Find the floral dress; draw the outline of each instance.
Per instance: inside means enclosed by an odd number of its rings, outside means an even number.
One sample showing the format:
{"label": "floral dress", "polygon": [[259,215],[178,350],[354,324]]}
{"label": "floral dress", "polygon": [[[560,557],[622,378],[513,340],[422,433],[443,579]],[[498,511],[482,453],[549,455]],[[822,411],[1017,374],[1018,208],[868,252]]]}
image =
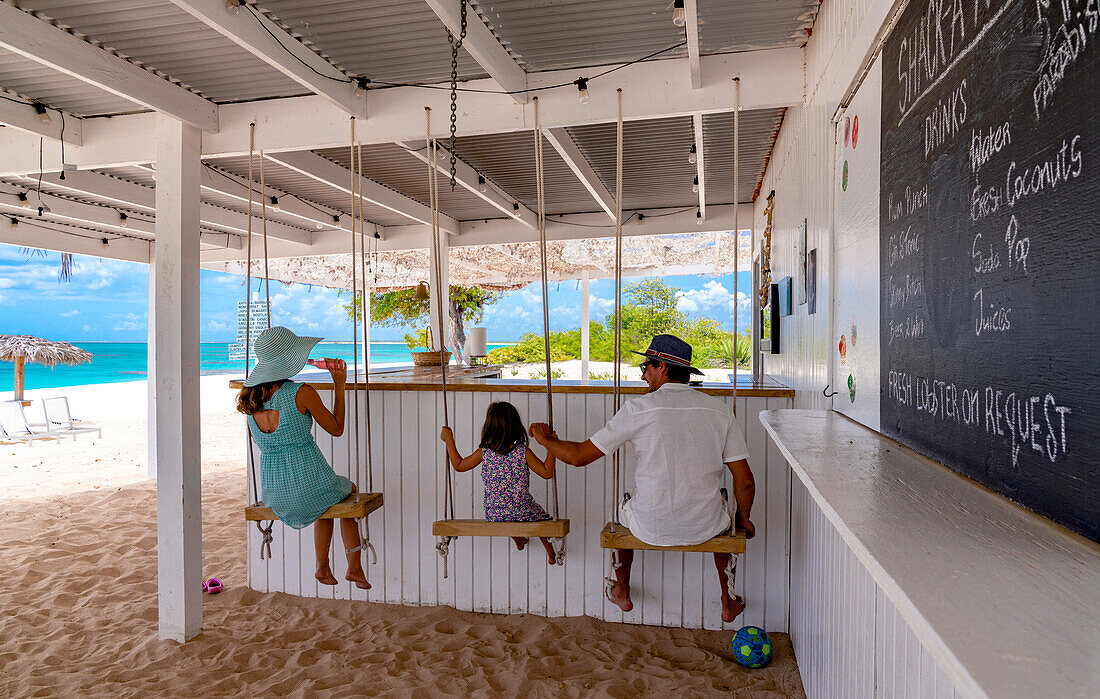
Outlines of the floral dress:
{"label": "floral dress", "polygon": [[486,448],[482,448],[482,474],[484,485],[484,503],[486,520],[492,522],[508,522],[549,520],[550,516],[534,499],[529,491],[530,472],[526,460],[526,445],[520,444],[504,455]]}
{"label": "floral dress", "polygon": [[351,493],[353,485],[349,479],[336,474],[318,447],[311,431],[313,419],[308,413],[303,415],[296,406],[296,396],[301,384],[288,381],[280,387],[262,407],[279,411],[278,426],[274,432],[266,433],[259,429],[254,416],[248,415],[248,426],[261,454],[261,498],[282,522],[296,529],[301,529],[313,523],[331,506],[341,501]]}

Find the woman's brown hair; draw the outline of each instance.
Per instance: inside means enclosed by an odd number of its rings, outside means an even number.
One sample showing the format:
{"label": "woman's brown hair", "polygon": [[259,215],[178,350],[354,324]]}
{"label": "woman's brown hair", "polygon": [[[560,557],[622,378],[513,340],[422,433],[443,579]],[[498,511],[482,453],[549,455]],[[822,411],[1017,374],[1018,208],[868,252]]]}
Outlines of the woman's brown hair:
{"label": "woman's brown hair", "polygon": [[490,404],[483,427],[479,447],[493,451],[500,454],[506,454],[519,445],[528,445],[528,436],[517,410],[511,403],[501,401]]}
{"label": "woman's brown hair", "polygon": [[263,403],[271,398],[274,393],[286,380],[279,380],[242,388],[237,399],[237,411],[249,416],[264,410]]}

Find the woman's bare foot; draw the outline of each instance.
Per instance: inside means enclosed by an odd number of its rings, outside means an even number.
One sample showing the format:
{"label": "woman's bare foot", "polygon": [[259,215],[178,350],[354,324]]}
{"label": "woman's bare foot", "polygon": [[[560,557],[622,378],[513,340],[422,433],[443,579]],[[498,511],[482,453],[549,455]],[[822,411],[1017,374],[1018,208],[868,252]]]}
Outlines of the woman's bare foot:
{"label": "woman's bare foot", "polygon": [[357,588],[362,589],[371,589],[371,584],[368,582],[362,567],[355,570],[350,569],[345,576],[345,579],[355,583]]}
{"label": "woman's bare foot", "polygon": [[528,537],[512,537],[518,551],[523,551],[528,541]]}
{"label": "woman's bare foot", "polygon": [[723,595],[722,604],[723,608],[722,617],[723,622],[732,622],[744,611],[745,607],[743,597],[737,596],[731,600],[727,595]]}
{"label": "woman's bare foot", "polygon": [[629,590],[622,594],[618,591],[617,586],[608,586],[605,590],[605,595],[607,599],[616,605],[624,612],[630,612],[633,608],[633,604],[629,596]]}
{"label": "woman's bare foot", "polygon": [[327,563],[318,568],[315,574],[315,578],[322,584],[329,585],[336,585],[338,582],[332,573],[330,567]]}

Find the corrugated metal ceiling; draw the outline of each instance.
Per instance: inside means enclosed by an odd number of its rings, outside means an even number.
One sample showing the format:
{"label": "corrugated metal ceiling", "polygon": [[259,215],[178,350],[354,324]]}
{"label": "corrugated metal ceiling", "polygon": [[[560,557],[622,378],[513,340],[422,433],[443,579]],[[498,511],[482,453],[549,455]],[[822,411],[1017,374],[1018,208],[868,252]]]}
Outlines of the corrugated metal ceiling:
{"label": "corrugated metal ceiling", "polygon": [[700,49],[703,54],[794,46],[801,46],[809,38],[806,29],[813,27],[821,0],[770,0],[764,3],[757,0],[698,0]]}
{"label": "corrugated metal ceiling", "polygon": [[144,109],[135,103],[102,90],[79,79],[62,73],[17,54],[0,49],[0,87],[13,92],[25,98],[29,98],[82,117],[106,114],[116,114]]}
{"label": "corrugated metal ceiling", "polygon": [[[743,111],[740,116],[739,151],[739,183],[738,202],[745,203],[752,201],[754,193],[761,180],[785,111],[781,109]],[[732,113],[710,114],[703,117],[705,179],[708,203],[732,203],[733,181],[733,145],[734,121]]]}
{"label": "corrugated metal ceiling", "polygon": [[[531,131],[457,138],[455,151],[457,155],[513,197],[534,211],[537,206],[536,177],[534,163],[534,139]],[[546,212],[552,214],[595,211],[600,210],[599,206],[552,146],[543,140]]]}
{"label": "corrugated metal ceiling", "polygon": [[[406,152],[404,148],[395,144],[376,144],[362,147],[362,163],[364,175],[425,205],[430,201],[428,178],[428,165]],[[503,217],[500,211],[459,184],[452,193],[448,175],[439,173],[439,208],[441,212],[461,220],[471,220]],[[335,161],[347,169],[351,164],[348,148],[343,147],[316,151],[321,155]]]}

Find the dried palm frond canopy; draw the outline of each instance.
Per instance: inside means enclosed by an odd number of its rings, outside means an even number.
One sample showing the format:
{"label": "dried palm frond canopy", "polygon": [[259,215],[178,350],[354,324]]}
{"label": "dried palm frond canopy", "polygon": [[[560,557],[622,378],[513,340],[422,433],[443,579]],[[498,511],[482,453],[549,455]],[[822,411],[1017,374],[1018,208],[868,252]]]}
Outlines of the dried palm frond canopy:
{"label": "dried palm frond canopy", "polygon": [[[734,271],[734,234],[709,232],[626,238],[623,243],[623,273],[627,276],[660,276],[682,274],[724,274]],[[540,274],[539,250],[537,242],[524,242],[473,246],[454,246],[449,251],[450,284],[501,290],[520,288],[538,279]],[[593,238],[547,242],[548,276],[553,280],[577,279],[586,271],[592,279],[614,276],[614,239]],[[336,288],[351,288],[351,254],[271,259],[269,263],[270,278],[288,282],[300,282]],[[379,252],[369,265],[367,276],[376,292],[414,286],[427,275],[429,256],[426,248]],[[216,267],[227,272],[241,274],[245,272],[245,261],[231,261]],[[745,235],[740,252],[740,270],[749,270],[749,240]]]}
{"label": "dried palm frond canopy", "polygon": [[92,354],[84,350],[65,342],[51,341],[28,335],[0,335],[0,360],[9,361],[16,361],[16,357],[23,357],[26,361],[52,367],[59,365],[75,365],[92,361]]}

